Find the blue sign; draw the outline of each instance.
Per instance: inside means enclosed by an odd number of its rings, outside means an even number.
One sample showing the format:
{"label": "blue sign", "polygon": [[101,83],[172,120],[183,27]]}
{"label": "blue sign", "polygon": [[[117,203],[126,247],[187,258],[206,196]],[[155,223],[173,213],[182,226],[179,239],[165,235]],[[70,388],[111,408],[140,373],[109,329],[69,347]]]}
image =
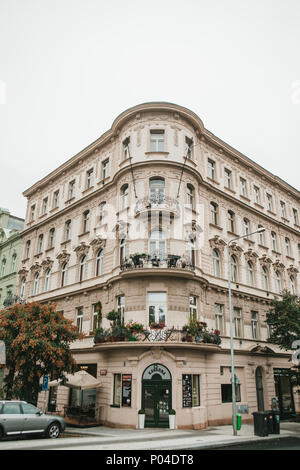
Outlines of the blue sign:
{"label": "blue sign", "polygon": [[44,376],[43,379],[42,387],[42,391],[48,391],[48,384],[49,378],[48,376]]}

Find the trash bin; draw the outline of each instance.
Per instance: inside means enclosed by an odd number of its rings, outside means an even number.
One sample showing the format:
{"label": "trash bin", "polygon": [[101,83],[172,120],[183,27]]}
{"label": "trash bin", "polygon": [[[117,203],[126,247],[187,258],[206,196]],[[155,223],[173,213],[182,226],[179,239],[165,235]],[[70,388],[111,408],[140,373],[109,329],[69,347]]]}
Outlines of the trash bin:
{"label": "trash bin", "polygon": [[280,434],[280,412],[278,411],[274,411],[272,412],[273,416],[273,434]]}
{"label": "trash bin", "polygon": [[236,415],[237,423],[237,430],[240,430],[241,428],[242,422],[242,418],[241,414],[237,413]]}
{"label": "trash bin", "polygon": [[254,434],[261,437],[268,436],[269,424],[268,417],[268,413],[263,411],[257,411],[259,412],[254,412],[252,413],[254,417]]}
{"label": "trash bin", "polygon": [[271,410],[267,411],[265,411],[267,418],[268,434],[273,434],[274,432],[274,425],[273,421],[274,421],[273,411]]}

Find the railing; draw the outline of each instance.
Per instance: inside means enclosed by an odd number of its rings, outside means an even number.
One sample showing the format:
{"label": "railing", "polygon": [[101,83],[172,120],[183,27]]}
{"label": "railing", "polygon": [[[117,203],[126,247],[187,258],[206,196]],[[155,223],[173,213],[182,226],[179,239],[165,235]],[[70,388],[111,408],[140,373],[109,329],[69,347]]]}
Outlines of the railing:
{"label": "railing", "polygon": [[184,256],[170,255],[166,258],[162,260],[156,256],[152,257],[149,255],[141,254],[143,255],[135,255],[124,261],[121,265],[121,271],[130,270],[145,268],[164,268],[181,269],[194,270],[195,268],[194,264],[190,260]]}
{"label": "railing", "polygon": [[160,196],[161,197],[145,197],[137,201],[135,208],[135,214],[137,215],[141,213],[146,211],[157,210],[165,210],[179,217],[180,211],[180,206],[177,200],[173,198],[165,196],[164,197]]}

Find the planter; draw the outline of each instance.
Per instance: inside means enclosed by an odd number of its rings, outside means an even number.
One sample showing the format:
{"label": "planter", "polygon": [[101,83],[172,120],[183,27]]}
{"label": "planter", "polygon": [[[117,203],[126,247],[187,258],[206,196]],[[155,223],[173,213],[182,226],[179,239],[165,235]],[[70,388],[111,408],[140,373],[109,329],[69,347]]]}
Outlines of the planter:
{"label": "planter", "polygon": [[144,429],[145,418],[145,414],[138,414],[138,425],[139,429]]}
{"label": "planter", "polygon": [[171,429],[175,429],[175,415],[170,415],[169,413],[169,428]]}

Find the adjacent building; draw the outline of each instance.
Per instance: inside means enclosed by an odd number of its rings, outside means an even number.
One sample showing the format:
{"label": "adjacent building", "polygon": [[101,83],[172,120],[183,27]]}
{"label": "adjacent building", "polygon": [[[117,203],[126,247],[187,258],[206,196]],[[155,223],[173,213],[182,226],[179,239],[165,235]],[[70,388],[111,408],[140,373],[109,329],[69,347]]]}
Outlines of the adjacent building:
{"label": "adjacent building", "polygon": [[21,238],[20,233],[24,227],[24,219],[16,217],[10,214],[9,210],[0,208],[0,309],[7,303],[10,303],[16,294],[16,285],[20,251],[21,247]]}
{"label": "adjacent building", "polygon": [[[293,394],[288,373],[290,355],[268,343],[268,331],[265,321],[271,300],[285,288],[299,294],[300,233],[299,210],[299,192],[209,132],[195,113],[175,104],[156,102],[138,105],[125,111],[116,118],[110,129],[92,144],[24,192],[28,202],[22,241],[21,262],[18,278],[18,295],[30,301],[53,302],[87,336],[71,346],[78,365],[101,380],[101,387],[82,393],[83,406],[94,408],[104,425],[135,428],[138,423],[138,410],[146,409],[146,426],[167,426],[169,408],[176,409],[176,427],[201,429],[209,425],[231,423],[230,343],[227,276],[227,244],[231,239],[247,236],[230,244],[230,255],[234,325],[235,370],[238,380],[236,387],[237,401],[243,414],[243,422],[252,420],[252,411],[270,408],[272,398],[278,396],[282,416],[290,416],[299,410],[299,395]],[[114,309],[126,325],[129,321],[143,323],[146,333],[138,334],[131,340],[94,341],[94,330],[99,321],[97,305],[102,304],[102,328],[109,328],[110,322],[105,316]],[[63,412],[64,406],[77,403],[78,394],[65,387],[52,388],[49,399],[51,411]],[[189,338],[184,327],[191,319],[199,322],[221,341],[210,340],[201,335]],[[262,226],[266,231],[250,235]]]}

